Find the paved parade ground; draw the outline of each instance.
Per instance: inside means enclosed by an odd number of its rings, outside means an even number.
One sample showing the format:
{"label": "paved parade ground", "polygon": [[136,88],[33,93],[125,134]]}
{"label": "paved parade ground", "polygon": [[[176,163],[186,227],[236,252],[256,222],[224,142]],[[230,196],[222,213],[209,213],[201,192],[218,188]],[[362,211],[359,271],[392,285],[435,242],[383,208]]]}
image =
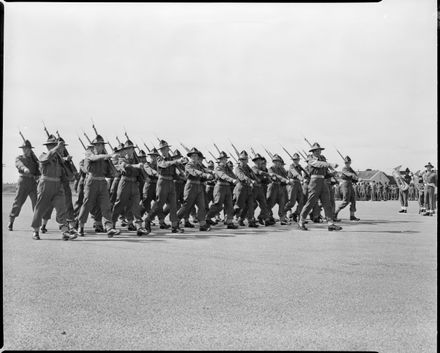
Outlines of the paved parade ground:
{"label": "paved parade ground", "polygon": [[41,241],[32,241],[30,201],[26,203],[11,233],[6,227],[13,195],[3,195],[3,314],[5,349],[83,350],[142,349],[186,349],[367,350],[383,352],[435,352],[437,335],[437,217],[423,217],[417,214],[417,202],[410,202],[408,214],[397,214],[400,207],[398,201],[378,202],[359,202],[357,216],[362,220],[357,223],[348,222],[348,209],[341,212],[343,231],[327,232],[325,224],[308,224],[310,231],[301,233],[295,225],[228,230],[216,225],[211,232],[186,231],[180,236],[154,227],[151,235],[139,238],[133,233],[124,232],[111,240],[104,234],[95,235],[88,227],[86,237],[63,242],[53,220],[48,223],[49,232],[41,235]]}

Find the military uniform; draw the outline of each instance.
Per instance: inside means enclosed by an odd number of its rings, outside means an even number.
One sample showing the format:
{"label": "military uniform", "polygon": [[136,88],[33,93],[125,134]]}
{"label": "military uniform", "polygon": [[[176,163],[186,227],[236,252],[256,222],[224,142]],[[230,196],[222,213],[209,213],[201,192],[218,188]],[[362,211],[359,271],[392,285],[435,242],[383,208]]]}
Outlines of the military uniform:
{"label": "military uniform", "polygon": [[[315,206],[319,199],[321,200],[325,215],[329,223],[328,229],[331,231],[334,230],[340,230],[342,228],[333,224],[333,215],[330,200],[329,190],[325,178],[329,167],[337,167],[325,161],[325,157],[317,153],[313,155],[308,159],[308,164],[310,167],[310,181],[308,189],[308,198],[302,210],[300,217],[300,221],[298,225],[301,230],[308,230],[304,225],[306,217],[314,206]],[[315,153],[314,151],[323,150],[316,142],[309,151]]]}
{"label": "military uniform", "polygon": [[[238,181],[237,178],[230,167],[226,164],[221,163],[213,170],[216,178],[213,194],[213,202],[208,211],[206,217],[206,221],[211,224],[215,223],[210,220],[224,209],[224,215],[226,227],[234,229],[238,227],[233,224],[233,214],[234,216],[231,185],[235,185]],[[218,160],[229,158],[225,152],[221,152]]]}
{"label": "military uniform", "polygon": [[285,211],[288,212],[297,204],[296,214],[294,213],[291,217],[297,222],[297,214],[300,213],[303,206],[304,201],[304,197],[301,182],[305,180],[303,173],[306,173],[299,163],[299,156],[296,152],[293,156],[295,163],[291,164],[288,173],[288,178],[294,182],[287,186],[288,196],[288,201],[285,205]]}
{"label": "military uniform", "polygon": [[[256,181],[256,177],[251,168],[245,163],[237,165],[234,170],[234,173],[239,180],[234,189],[235,202],[234,209],[234,213],[239,217],[241,226],[243,224],[243,220],[247,219],[249,227],[258,227],[254,219],[254,201],[253,186]],[[248,160],[248,155],[246,151],[242,151],[239,156],[239,160]]]}
{"label": "military uniform", "polygon": [[[41,175],[38,161],[32,151],[28,157],[24,154],[17,157],[15,161],[16,168],[18,169],[19,175],[15,197],[9,216],[9,220],[8,229],[12,231],[15,218],[19,216],[22,207],[27,198],[30,197],[32,208],[34,211],[37,199],[37,183],[36,179]],[[27,139],[24,144],[20,148],[31,150],[33,148],[30,142]]]}
{"label": "military uniform", "polygon": [[[111,207],[110,199],[106,177],[114,177],[113,169],[110,164],[111,155],[103,154],[94,154],[88,151],[84,160],[84,168],[88,175],[85,180],[84,193],[84,201],[79,213],[78,220],[79,226],[78,233],[80,236],[84,236],[84,224],[86,224],[89,213],[97,207],[99,208],[105,224],[105,228],[109,237],[121,233],[113,227]],[[99,135],[91,143],[95,145],[104,145],[104,139]]]}
{"label": "military uniform", "polygon": [[[436,198],[435,200],[435,189],[437,186],[437,175],[433,170],[428,170],[423,173],[424,189],[424,202],[426,209],[425,215],[429,216],[428,215],[432,216],[434,214]],[[433,168],[430,162],[424,168]]]}
{"label": "military uniform", "polygon": [[[401,209],[398,213],[407,213],[408,203],[409,189],[403,190],[399,188],[399,197],[401,205]],[[408,167],[405,171],[405,175],[401,177],[409,186],[412,180],[410,175],[409,174],[409,170]]]}
{"label": "military uniform", "polygon": [[[267,203],[267,197],[266,199],[268,185],[270,184],[271,178],[267,169],[262,165],[260,166],[256,165],[251,168],[255,176],[255,183],[252,188],[253,192],[254,200],[254,210],[257,206],[260,208],[260,212],[257,218],[261,224],[268,226],[273,225],[275,222],[271,220],[269,209]],[[259,154],[256,154],[252,160],[255,163],[260,160],[264,162],[265,158]]]}
{"label": "military uniform", "polygon": [[358,221],[359,219],[355,217],[356,207],[356,201],[353,184],[358,181],[358,177],[355,171],[351,167],[348,163],[352,160],[347,156],[345,159],[346,165],[342,169],[342,173],[341,177],[342,181],[341,183],[341,187],[343,198],[342,202],[337,209],[335,213],[335,218],[337,218],[339,212],[343,209],[350,203],[350,220]]}
{"label": "military uniform", "polygon": [[[121,179],[118,186],[116,202],[113,207],[112,214],[112,219],[113,225],[115,225],[120,215],[125,213],[128,221],[129,230],[133,229],[133,220],[136,225],[137,235],[140,236],[149,232],[142,228],[142,221],[140,209],[140,204],[139,181],[142,177],[141,170],[144,168],[142,163],[135,163],[134,158],[127,155],[120,158],[116,167],[121,173]],[[135,150],[133,143],[128,139],[124,146],[124,150],[131,149]]]}
{"label": "military uniform", "polygon": [[[193,207],[197,205],[197,216],[200,226],[200,230],[204,231],[210,229],[209,225],[206,225],[206,216],[205,193],[203,182],[202,178],[210,179],[213,178],[205,169],[202,165],[202,163],[198,161],[197,162],[190,160],[185,166],[185,170],[187,178],[184,191],[184,201],[182,206],[177,213],[178,219],[184,219],[188,217]],[[202,158],[201,152],[194,148],[186,154],[189,158],[193,155],[197,155]]]}
{"label": "military uniform", "polygon": [[47,153],[42,153],[39,159],[39,164],[41,175],[37,188],[38,194],[31,226],[34,230],[33,239],[39,240],[39,227],[41,226],[42,218],[48,211],[51,207],[55,208],[57,216],[57,221],[60,225],[63,240],[75,239],[77,235],[69,233],[66,218],[65,194],[62,182],[67,176],[60,153],[64,144],[63,142],[59,141],[51,134],[45,144],[49,149]]}
{"label": "military uniform", "polygon": [[[167,204],[169,208],[169,214],[172,227],[172,232],[183,232],[183,229],[180,229],[178,225],[178,220],[176,206],[176,190],[174,182],[177,176],[176,168],[181,162],[168,154],[157,157],[157,167],[158,177],[156,193],[156,199],[152,207],[145,220],[145,227],[147,231],[151,231],[151,221],[159,212],[163,210],[164,204]],[[159,146],[159,150],[167,149],[171,146],[161,139]]]}
{"label": "military uniform", "polygon": [[[286,186],[293,183],[293,180],[288,180],[288,173],[282,165],[278,166],[274,165],[269,168],[269,176],[274,177],[268,187],[267,194],[267,201],[269,212],[272,216],[272,209],[276,203],[278,206],[278,214],[280,218],[280,224],[288,224],[285,207],[286,201]],[[282,158],[276,154],[273,157],[273,162],[278,161],[282,164],[283,162]]]}

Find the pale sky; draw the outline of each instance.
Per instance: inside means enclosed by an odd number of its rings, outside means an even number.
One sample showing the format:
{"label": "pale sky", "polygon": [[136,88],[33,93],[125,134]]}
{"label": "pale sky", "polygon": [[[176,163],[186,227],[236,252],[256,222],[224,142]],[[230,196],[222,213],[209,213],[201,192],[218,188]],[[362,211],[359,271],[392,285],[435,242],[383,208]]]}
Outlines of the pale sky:
{"label": "pale sky", "polygon": [[46,149],[42,120],[54,134],[57,128],[66,141],[76,164],[85,155],[77,137],[83,138],[82,129],[94,137],[90,120],[92,116],[101,134],[115,146],[117,135],[124,140],[123,126],[138,144],[158,145],[154,133],[182,151],[179,142],[216,154],[213,141],[226,151],[233,152],[229,139],[241,150],[251,147],[264,154],[263,145],[289,162],[281,143],[293,153],[298,149],[308,149],[303,136],[327,149],[322,152],[331,162],[342,163],[334,147],[351,156],[354,169],[379,169],[388,173],[399,164],[416,171],[430,161],[437,169],[437,53],[436,49],[437,7],[434,0],[385,0],[380,3],[352,4],[132,4],[5,3],[5,27],[3,151],[3,182],[14,182],[18,178],[14,163],[22,142],[18,132],[19,127],[34,146],[37,156]]}

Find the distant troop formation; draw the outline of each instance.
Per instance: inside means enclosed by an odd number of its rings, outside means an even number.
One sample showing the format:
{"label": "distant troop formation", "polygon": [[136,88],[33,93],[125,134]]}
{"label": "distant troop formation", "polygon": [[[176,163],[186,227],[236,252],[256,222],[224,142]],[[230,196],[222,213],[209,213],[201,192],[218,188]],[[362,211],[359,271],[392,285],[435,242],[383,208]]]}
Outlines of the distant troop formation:
{"label": "distant troop formation", "polygon": [[[33,239],[40,240],[40,233],[47,233],[47,224],[54,209],[63,240],[72,240],[85,234],[84,228],[90,214],[95,232],[104,233],[110,238],[120,233],[117,223],[140,236],[150,234],[155,226],[176,233],[183,233],[185,228],[194,228],[197,222],[200,231],[210,231],[211,227],[222,222],[226,228],[273,226],[278,222],[283,225],[297,224],[298,229],[305,231],[309,220],[316,223],[327,222],[329,231],[340,231],[338,215],[349,205],[350,221],[360,221],[356,216],[356,200],[374,198],[389,199],[395,197],[390,188],[378,188],[360,179],[351,166],[351,159],[339,153],[344,160],[344,165],[340,173],[336,172],[337,164],[328,162],[322,154],[323,149],[318,143],[310,144],[309,154],[296,153],[292,155],[286,150],[293,162],[287,169],[281,156],[267,151],[273,165],[267,166],[267,159],[252,149],[252,157],[244,150],[240,152],[232,145],[236,153],[236,157],[220,150],[214,143],[218,153],[214,161],[205,162],[205,155],[195,147],[190,149],[181,144],[187,153],[184,157],[178,149],[173,150],[165,140],[159,140],[158,148],[153,148],[146,153],[138,148],[129,138],[107,153],[105,139],[95,131],[97,136],[85,147],[85,156],[76,168],[66,148],[67,144],[60,136],[56,137],[47,131],[46,151],[38,159],[33,152],[31,143],[23,137],[22,154],[16,158],[16,166],[20,175],[15,199],[10,213],[9,230],[13,230],[14,221],[26,199],[30,198],[34,212],[32,221]],[[434,213],[434,189],[438,183],[430,162],[424,172],[417,176],[419,194],[426,216]],[[403,183],[412,184],[405,174],[399,190],[402,207],[401,213],[406,212],[409,192]],[[72,181],[78,198],[73,202],[71,187]],[[343,201],[336,207],[335,192]],[[307,162],[304,168],[300,163],[301,157]],[[277,219],[272,210],[277,206]]]}

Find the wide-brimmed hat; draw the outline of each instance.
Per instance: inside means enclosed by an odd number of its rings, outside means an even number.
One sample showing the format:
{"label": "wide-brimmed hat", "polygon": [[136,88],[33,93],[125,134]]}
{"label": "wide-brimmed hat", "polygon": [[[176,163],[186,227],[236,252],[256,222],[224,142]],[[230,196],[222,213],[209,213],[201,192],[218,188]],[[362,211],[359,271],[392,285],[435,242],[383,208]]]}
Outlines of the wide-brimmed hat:
{"label": "wide-brimmed hat", "polygon": [[93,145],[98,144],[105,144],[108,142],[105,142],[103,137],[101,135],[97,135],[93,141],[91,142]]}
{"label": "wide-brimmed hat", "polygon": [[64,146],[68,146],[67,142],[66,144],[65,141],[61,136],[60,138],[59,136],[58,141],[62,141],[64,144]]}
{"label": "wide-brimmed hat", "polygon": [[265,160],[265,158],[261,155],[258,153],[256,153],[254,157],[253,159],[252,157],[252,161],[254,161],[254,162],[258,160]]}
{"label": "wide-brimmed hat", "polygon": [[201,152],[196,148],[194,147],[189,151],[188,151],[186,155],[189,157],[190,157],[195,154],[196,154],[200,157],[202,156]]}
{"label": "wide-brimmed hat", "polygon": [[272,158],[272,162],[278,161],[282,163],[284,163],[284,161],[283,161],[282,157],[277,154],[274,154]]}
{"label": "wide-brimmed hat", "polygon": [[244,150],[239,154],[238,159],[241,160],[247,160],[249,158],[247,152]]}
{"label": "wide-brimmed hat", "polygon": [[158,149],[161,149],[167,147],[171,147],[171,145],[169,145],[165,140],[161,140],[159,141],[159,145]]}
{"label": "wide-brimmed hat", "polygon": [[429,167],[434,168],[434,167],[429,161],[427,165],[425,165],[425,168]]}
{"label": "wide-brimmed hat", "polygon": [[42,145],[56,145],[58,142],[57,138],[53,135],[49,135],[47,141]]}
{"label": "wide-brimmed hat", "polygon": [[182,157],[182,156],[181,152],[177,149],[176,149],[173,154],[174,157]]}
{"label": "wide-brimmed hat", "polygon": [[298,153],[294,153],[292,157],[293,160],[300,160],[300,157]]}
{"label": "wide-brimmed hat", "polygon": [[119,143],[117,147],[114,148],[115,152],[119,152],[123,150],[124,150],[124,145],[123,143]]}
{"label": "wide-brimmed hat", "polygon": [[159,154],[156,148],[152,148],[152,150],[149,150],[151,151],[146,154],[148,155],[156,155],[158,156]]}
{"label": "wide-brimmed hat", "polygon": [[210,159],[207,163],[208,168],[211,167],[213,168],[214,166],[214,162],[211,160]]}
{"label": "wide-brimmed hat", "polygon": [[344,159],[344,162],[347,163],[351,162],[351,158],[348,156],[347,155]]}
{"label": "wide-brimmed hat", "polygon": [[141,150],[140,150],[138,154],[139,157],[146,157],[146,155],[145,151]]}
{"label": "wide-brimmed hat", "polygon": [[127,139],[127,140],[124,144],[124,149],[135,148],[135,146],[133,142],[131,140]]}
{"label": "wide-brimmed hat", "polygon": [[231,158],[223,151],[221,151],[218,158],[216,159],[219,160],[224,158],[228,159]]}
{"label": "wide-brimmed hat", "polygon": [[310,149],[309,152],[313,152],[315,150],[323,150],[326,148],[322,148],[317,142],[315,142]]}
{"label": "wide-brimmed hat", "polygon": [[27,148],[32,149],[34,148],[31,144],[29,140],[25,140],[23,145],[18,147],[21,148]]}
{"label": "wide-brimmed hat", "polygon": [[406,167],[405,172],[409,173],[411,171],[409,170],[411,169],[407,168]]}

